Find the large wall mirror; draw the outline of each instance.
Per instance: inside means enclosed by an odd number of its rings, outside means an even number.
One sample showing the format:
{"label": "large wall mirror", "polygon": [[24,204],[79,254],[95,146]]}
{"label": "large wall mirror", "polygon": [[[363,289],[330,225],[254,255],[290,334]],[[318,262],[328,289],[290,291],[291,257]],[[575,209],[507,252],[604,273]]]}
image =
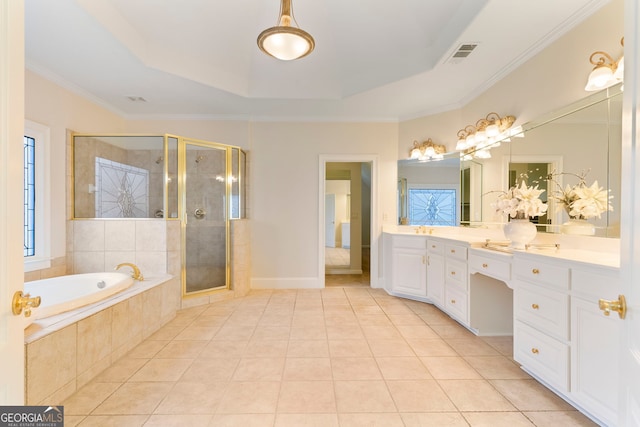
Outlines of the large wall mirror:
{"label": "large wall mirror", "polygon": [[[469,152],[461,163],[461,199],[469,204],[464,207],[461,225],[482,226],[501,222],[503,218],[495,213],[491,205],[495,200],[498,191],[506,190],[517,179],[524,177],[528,182],[546,190],[541,197],[549,206],[547,216],[536,218],[538,231],[559,233],[561,224],[569,219],[568,214],[551,196],[561,188],[579,183],[576,175],[584,175],[588,186],[597,181],[599,186],[609,190],[612,211],[604,212],[601,217],[588,220],[596,226],[596,235],[603,237],[619,237],[620,208],[621,124],[622,100],[620,84],[587,97],[565,108],[523,125],[522,136],[501,143],[490,150],[491,158],[477,158]],[[546,180],[553,173],[553,181]]]}
{"label": "large wall mirror", "polygon": [[[547,114],[522,126],[523,132],[517,137],[497,143],[489,150],[490,158],[479,158],[471,151],[461,158],[458,153],[450,153],[441,161],[398,160],[398,225],[434,225],[490,226],[500,224],[505,220],[491,206],[500,191],[507,190],[518,179],[525,177],[529,183],[546,190],[541,197],[549,206],[548,214],[535,220],[539,232],[559,233],[562,223],[568,220],[568,215],[551,196],[559,189],[578,182],[576,175],[585,175],[587,186],[597,181],[599,186],[609,190],[613,210],[603,213],[601,217],[588,220],[596,226],[596,237],[619,237],[621,181],[621,134],[622,92],[620,84],[589,96],[561,109]],[[553,173],[553,182],[545,179]],[[443,191],[457,189],[455,193]],[[455,219],[450,219],[455,211]]]}

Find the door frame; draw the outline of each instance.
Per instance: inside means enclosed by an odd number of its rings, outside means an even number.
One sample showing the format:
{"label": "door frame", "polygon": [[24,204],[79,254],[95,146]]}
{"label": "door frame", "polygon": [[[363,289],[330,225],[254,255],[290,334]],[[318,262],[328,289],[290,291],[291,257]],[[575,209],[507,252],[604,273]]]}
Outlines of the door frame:
{"label": "door frame", "polygon": [[378,193],[379,159],[379,155],[369,154],[321,154],[319,157],[319,185],[318,196],[319,206],[318,213],[319,217],[318,226],[318,282],[321,288],[325,287],[325,215],[326,167],[327,163],[371,163],[371,191],[370,214],[370,288],[379,288],[378,267],[379,269],[378,248],[379,240],[381,233],[379,233],[378,219],[380,216],[377,193]]}
{"label": "door frame", "polygon": [[231,181],[227,179],[225,185],[225,203],[224,210],[225,236],[225,285],[191,292],[187,292],[187,226],[189,213],[187,207],[187,146],[189,145],[206,149],[216,149],[224,152],[225,158],[225,174],[227,178],[231,169],[231,151],[233,147],[213,142],[182,137],[178,137],[178,191],[179,199],[178,214],[180,222],[181,262],[181,296],[182,300],[196,297],[206,296],[221,291],[228,291],[231,287],[231,263],[230,222],[230,211],[229,207],[231,190]]}

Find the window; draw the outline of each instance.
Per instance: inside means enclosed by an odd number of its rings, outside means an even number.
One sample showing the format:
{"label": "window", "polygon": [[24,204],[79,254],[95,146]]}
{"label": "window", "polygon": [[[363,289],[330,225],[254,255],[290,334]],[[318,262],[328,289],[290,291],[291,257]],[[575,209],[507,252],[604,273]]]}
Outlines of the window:
{"label": "window", "polygon": [[35,203],[36,199],[35,194],[35,138],[25,135],[24,138],[24,225],[24,257],[31,257],[35,255],[35,246],[36,242],[35,235]]}
{"label": "window", "polygon": [[24,251],[25,271],[31,271],[50,267],[50,221],[49,214],[50,210],[49,143],[49,128],[26,120],[23,144],[24,148]]}
{"label": "window", "polygon": [[416,225],[439,226],[457,226],[456,215],[457,206],[456,201],[456,189],[437,189],[415,188],[409,188],[408,193],[409,215],[409,225]]}

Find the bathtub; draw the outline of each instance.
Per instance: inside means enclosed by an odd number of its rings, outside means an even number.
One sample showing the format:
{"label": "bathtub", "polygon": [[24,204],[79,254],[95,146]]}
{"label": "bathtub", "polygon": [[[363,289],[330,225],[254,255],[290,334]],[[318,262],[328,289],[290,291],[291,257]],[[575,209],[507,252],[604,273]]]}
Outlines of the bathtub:
{"label": "bathtub", "polygon": [[76,309],[105,299],[132,286],[134,281],[128,274],[117,272],[102,272],[98,273],[91,273],[70,275],[28,282],[24,283],[24,292],[29,293],[32,297],[41,296],[41,305],[32,310],[31,321],[45,318]]}
{"label": "bathtub", "polygon": [[[61,402],[168,322],[175,317],[179,302],[180,279],[167,274],[147,275],[144,281],[135,281],[126,274],[117,272],[81,274],[24,283],[26,291],[42,298],[41,306],[33,310],[32,315],[24,320],[29,324],[25,327],[26,401],[29,406],[53,401]],[[77,295],[66,298],[72,288],[77,290]],[[55,375],[50,374],[52,366],[57,368]],[[109,297],[102,292],[113,292]]]}

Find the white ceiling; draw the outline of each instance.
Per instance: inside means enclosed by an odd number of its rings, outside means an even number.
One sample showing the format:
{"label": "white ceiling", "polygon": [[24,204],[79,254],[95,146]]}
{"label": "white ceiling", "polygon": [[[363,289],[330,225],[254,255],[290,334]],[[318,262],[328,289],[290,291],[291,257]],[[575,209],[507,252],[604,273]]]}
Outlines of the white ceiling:
{"label": "white ceiling", "polygon": [[[259,32],[276,24],[280,0],[26,0],[25,5],[26,35],[26,67],[129,118],[168,117],[271,120],[372,120],[395,121],[461,107],[610,0],[293,0],[293,9],[299,26],[313,35],[317,47],[309,56],[297,61],[283,62],[263,54],[255,44]],[[462,43],[478,43],[478,47],[465,60],[451,61],[451,56]],[[128,97],[143,97],[147,102],[131,101]]]}

